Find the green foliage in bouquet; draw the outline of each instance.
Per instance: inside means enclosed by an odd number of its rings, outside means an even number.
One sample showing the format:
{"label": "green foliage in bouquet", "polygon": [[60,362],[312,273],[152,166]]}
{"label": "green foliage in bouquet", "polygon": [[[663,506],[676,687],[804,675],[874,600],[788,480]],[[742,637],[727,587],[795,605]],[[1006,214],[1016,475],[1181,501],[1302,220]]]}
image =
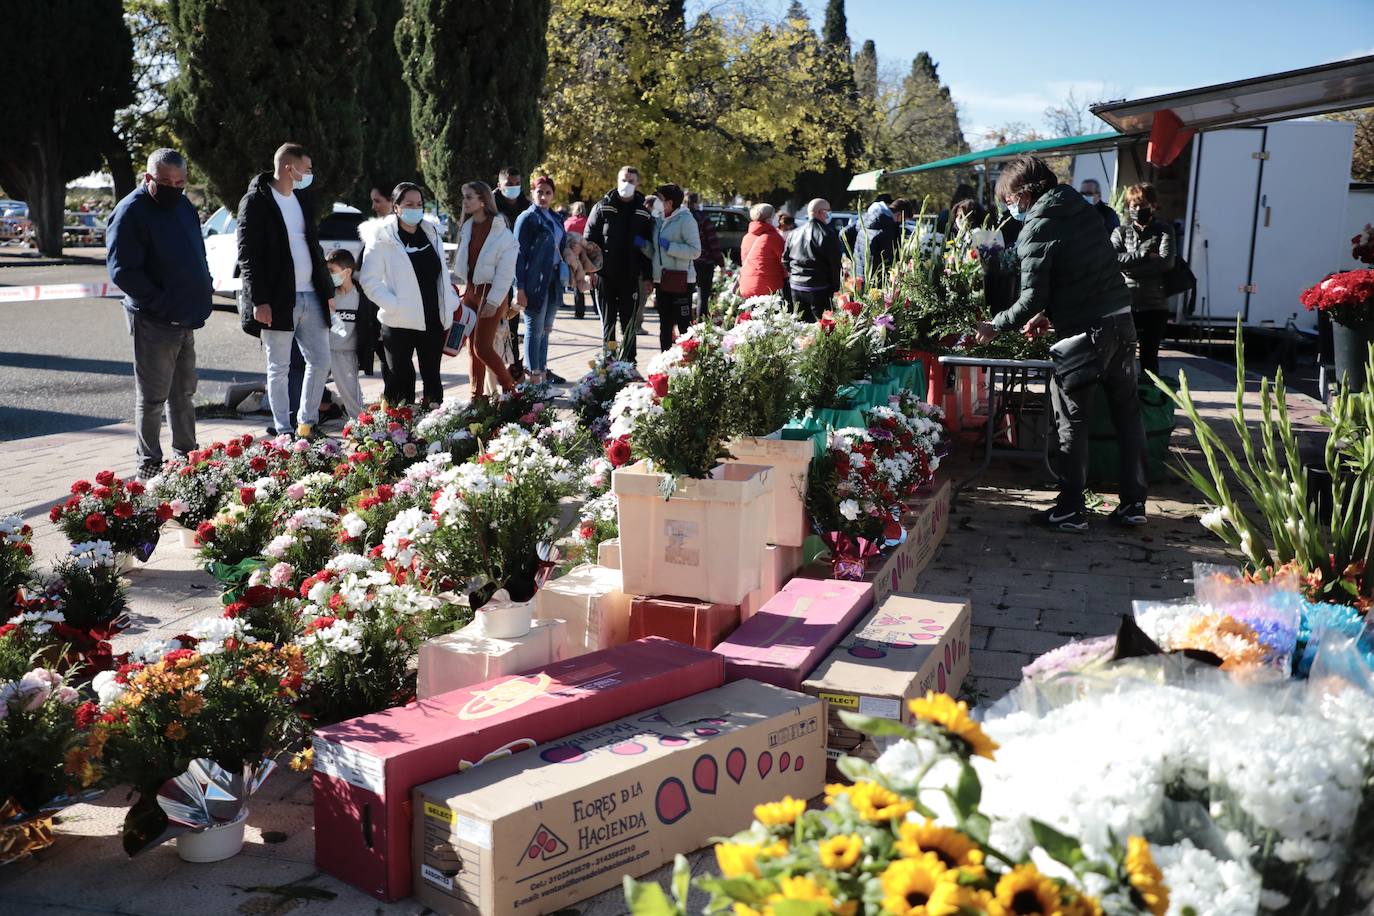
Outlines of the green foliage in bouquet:
{"label": "green foliage in bouquet", "polygon": [[867,330],[859,316],[861,309],[853,312],[842,310],[825,313],[801,341],[801,354],[798,368],[802,400],[807,407],[819,409],[851,406],[849,399],[841,390],[862,376],[867,364]]}
{"label": "green foliage in bouquet", "polygon": [[802,393],[796,378],[802,355],[798,343],[809,326],[797,320],[780,296],[751,298],[748,308],[734,317],[735,324],[723,334],[722,345],[733,365],[732,397],[729,424],[734,434],[745,436],[767,436],[784,426],[802,408]]}
{"label": "green foliage in bouquet", "polygon": [[[1155,383],[1193,423],[1206,470],[1184,462],[1174,469],[1203,495],[1212,507],[1201,517],[1202,524],[1245,557],[1251,571],[1264,577],[1280,567],[1295,566],[1303,576],[1309,597],[1316,601],[1354,605],[1366,609],[1374,605],[1374,577],[1368,574],[1374,555],[1374,393],[1337,387],[1329,408],[1317,420],[1330,431],[1324,449],[1324,469],[1331,482],[1331,520],[1324,523],[1289,413],[1281,368],[1272,383],[1262,378],[1259,389],[1260,415],[1253,434],[1245,406],[1246,381],[1243,339],[1238,325],[1236,336],[1236,393],[1231,425],[1240,445],[1239,453],[1201,416],[1183,371],[1179,373],[1178,389],[1153,375]],[[1241,501],[1256,508],[1252,515]]]}
{"label": "green foliage in bouquet", "polygon": [[725,440],[731,434],[730,405],[735,393],[732,388],[732,368],[722,348],[720,335],[714,327],[698,325],[688,332],[669,350],[656,359],[648,376],[658,403],[639,413],[634,422],[631,443],[635,456],[651,460],[655,472],[696,479],[707,478],[725,452]]}

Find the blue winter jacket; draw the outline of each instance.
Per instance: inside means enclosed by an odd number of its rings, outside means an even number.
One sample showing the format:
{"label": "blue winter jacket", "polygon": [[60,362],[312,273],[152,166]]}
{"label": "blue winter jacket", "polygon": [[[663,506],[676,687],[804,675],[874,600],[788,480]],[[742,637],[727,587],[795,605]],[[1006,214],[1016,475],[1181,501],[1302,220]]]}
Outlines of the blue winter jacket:
{"label": "blue winter jacket", "polygon": [[[519,245],[515,279],[515,289],[525,291],[531,307],[537,307],[560,273],[561,247],[564,232],[558,220],[536,205],[532,205],[517,217],[513,230]],[[561,281],[553,294],[561,299],[562,291]]]}
{"label": "blue winter jacket", "polygon": [[141,185],[117,204],[107,229],[107,266],[110,280],[125,293],[125,309],[185,330],[203,327],[211,311],[212,283],[196,208],[182,196],[174,208],[161,207]]}

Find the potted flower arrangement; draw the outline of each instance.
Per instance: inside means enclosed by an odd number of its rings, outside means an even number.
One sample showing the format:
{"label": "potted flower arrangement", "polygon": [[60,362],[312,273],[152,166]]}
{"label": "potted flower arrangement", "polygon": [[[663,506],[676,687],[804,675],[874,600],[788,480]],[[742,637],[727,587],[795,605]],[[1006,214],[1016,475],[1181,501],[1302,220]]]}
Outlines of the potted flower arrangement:
{"label": "potted flower arrangement", "polygon": [[0,518],[0,620],[7,619],[16,599],[19,589],[33,581],[34,575],[33,569],[32,528],[17,515]]}
{"label": "potted flower arrangement", "polygon": [[343,431],[345,439],[352,449],[371,451],[380,454],[393,474],[399,474],[410,464],[427,455],[428,442],[417,430],[419,417],[411,406],[405,405],[398,407],[376,405],[360,412],[358,416],[346,424]]}
{"label": "potted flower arrangement", "polygon": [[[624,389],[613,404],[611,437],[605,454],[616,467],[612,485],[618,499],[619,528],[622,544],[621,566],[626,593],[687,595],[719,603],[738,604],[759,584],[760,564],[771,518],[773,469],[759,465],[719,463],[726,455],[725,440],[731,431],[732,370],[718,329],[697,324],[651,363],[645,384]],[[643,460],[627,466],[632,456]]]}
{"label": "potted flower arrangement", "polygon": [[62,616],[62,622],[54,625],[55,641],[65,647],[65,656],[61,664],[63,670],[77,669],[83,681],[111,667],[113,659],[110,640],[128,625],[127,596],[117,570],[114,553],[106,540],[73,545],[68,556],[55,564],[52,577],[47,583],[44,596]]}
{"label": "potted flower arrangement", "polygon": [[900,520],[903,513],[901,483],[907,465],[916,463],[914,457],[898,462],[878,457],[883,445],[869,429],[844,428],[829,435],[826,453],[817,461],[810,480],[808,507],[816,528],[829,548],[836,578],[862,579],[869,559],[876,557],[887,541],[895,541],[903,535]]}
{"label": "potted flower arrangement", "polygon": [[609,432],[611,407],[618,393],[632,383],[644,381],[634,364],[615,359],[604,351],[589,363],[590,369],[567,394],[574,412],[583,425],[601,441],[605,440]]}
{"label": "potted flower arrangement", "polygon": [[176,836],[179,855],[190,861],[211,861],[236,854],[241,847],[248,797],[274,769],[273,759],[300,739],[300,721],[293,707],[306,672],[300,648],[256,642],[237,621],[213,617],[201,623],[181,645],[150,661],[129,663],[96,679],[102,707],[86,749],[91,756],[102,755],[109,779],[133,786],[139,797],[126,816],[123,829],[123,846],[131,856]]}
{"label": "potted flower arrangement", "polygon": [[[1028,826],[1043,855],[1011,854],[1000,847],[1003,834],[981,809],[980,765],[995,758],[998,747],[968,715],[967,705],[940,693],[910,702],[915,726],[840,712],[849,728],[919,742],[920,753],[912,772],[899,772],[895,778],[860,760],[845,757],[840,766],[856,782],[826,786],[824,808],[809,811],[805,800],[787,798],[755,807],[752,827],[715,846],[718,874],[694,882],[711,895],[709,912],[891,916],[1010,916],[1015,913],[1048,916],[1164,916],[1171,895],[1146,839],[1132,834],[1098,855],[1089,855],[1078,839],[1033,819]],[[657,885],[625,879],[626,901],[634,916],[684,916],[691,877],[680,855],[671,898]]]}
{"label": "potted flower arrangement", "polygon": [[80,695],[59,673],[44,667],[14,667],[15,658],[0,650],[0,759],[6,763],[0,770],[0,865],[15,861],[52,844],[51,814],[77,801],[81,791],[95,782],[99,771],[81,752],[84,732],[94,720],[93,704],[79,704]]}
{"label": "potted flower arrangement", "polygon": [[805,499],[809,467],[819,434],[810,430],[788,430],[783,428],[802,406],[801,390],[796,380],[801,354],[799,343],[809,326],[797,320],[789,306],[778,296],[762,296],[746,300],[732,327],[723,334],[722,347],[731,362],[733,375],[729,425],[737,435],[727,445],[734,460],[748,464],[775,468],[768,543],[800,547],[806,536]]}
{"label": "potted flower arrangement", "polygon": [[267,476],[239,486],[223,508],[211,519],[197,525],[196,536],[206,567],[225,588],[234,589],[241,585],[253,570],[263,565],[260,555],[273,536],[273,528],[281,502],[283,488],[275,477]]}
{"label": "potted flower arrangement", "polygon": [[108,541],[117,555],[134,557],[145,563],[158,543],[160,525],[172,517],[171,507],[147,492],[144,484],[136,479],[120,480],[112,471],[104,470],[97,474],[94,483],[83,479],[75,482],[66,501],[52,508],[49,515],[72,543],[86,542],[93,537]]}
{"label": "potted flower arrangement", "polygon": [[[334,553],[336,542],[335,526],[340,518],[328,508],[300,508],[283,516],[276,528],[282,532],[273,537],[262,550],[272,585],[279,587],[293,586],[303,580],[308,572],[321,569]],[[256,570],[250,577],[250,584],[258,584],[254,577],[261,578],[263,570]]]}
{"label": "potted flower arrangement", "polygon": [[433,500],[433,529],[420,544],[424,565],[445,581],[468,581],[469,600],[489,636],[506,637],[522,635],[529,630],[534,594],[550,568],[546,560],[550,547],[562,537],[560,499],[578,492],[578,474],[572,463],[549,452],[535,435],[518,426],[508,425],[495,435],[474,462],[453,467]]}
{"label": "potted flower arrangement", "polygon": [[1332,322],[1333,343],[1337,375],[1355,390],[1362,391],[1366,383],[1365,370],[1370,344],[1374,339],[1374,270],[1360,269],[1331,274],[1302,293],[1299,299],[1306,309],[1327,313]]}
{"label": "potted flower arrangement", "polygon": [[329,724],[409,702],[415,695],[415,658],[424,639],[468,622],[451,607],[408,582],[397,582],[395,577],[364,556],[342,553],[301,585],[301,635],[296,639],[307,665],[299,707],[313,724]]}
{"label": "potted flower arrangement", "polygon": [[220,508],[235,482],[236,458],[242,455],[245,445],[240,439],[232,442],[232,456],[225,453],[226,446],[223,442],[165,462],[159,474],[147,482],[150,493],[169,505],[172,517],[184,531],[183,544],[194,547],[194,533],[199,524],[210,519]]}
{"label": "potted flower arrangement", "polygon": [[857,315],[848,310],[826,310],[815,325],[810,326],[800,340],[801,356],[798,368],[803,402],[808,408],[808,417],[825,426],[839,426],[854,425],[858,418],[853,414],[855,391],[851,386],[865,371],[867,334]]}

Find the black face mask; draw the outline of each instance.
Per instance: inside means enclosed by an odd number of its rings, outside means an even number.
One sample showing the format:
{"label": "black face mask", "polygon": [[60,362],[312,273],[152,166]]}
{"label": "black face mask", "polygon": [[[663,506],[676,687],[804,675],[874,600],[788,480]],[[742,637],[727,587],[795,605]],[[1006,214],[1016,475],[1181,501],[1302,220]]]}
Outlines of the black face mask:
{"label": "black face mask", "polygon": [[163,207],[170,208],[175,207],[182,197],[184,192],[183,188],[160,184],[155,184],[155,189],[151,195],[157,204]]}
{"label": "black face mask", "polygon": [[1153,210],[1148,207],[1140,207],[1131,209],[1132,219],[1142,225],[1148,224],[1152,218]]}

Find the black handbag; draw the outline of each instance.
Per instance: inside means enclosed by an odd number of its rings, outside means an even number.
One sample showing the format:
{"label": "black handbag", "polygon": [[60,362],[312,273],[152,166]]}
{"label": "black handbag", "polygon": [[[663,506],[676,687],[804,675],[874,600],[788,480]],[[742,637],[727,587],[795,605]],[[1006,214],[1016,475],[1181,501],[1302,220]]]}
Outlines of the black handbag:
{"label": "black handbag", "polygon": [[1057,341],[1050,349],[1055,380],[1060,389],[1066,392],[1073,392],[1093,384],[1100,379],[1102,372],[1100,357],[1096,343],[1091,332],[1085,332]]}

